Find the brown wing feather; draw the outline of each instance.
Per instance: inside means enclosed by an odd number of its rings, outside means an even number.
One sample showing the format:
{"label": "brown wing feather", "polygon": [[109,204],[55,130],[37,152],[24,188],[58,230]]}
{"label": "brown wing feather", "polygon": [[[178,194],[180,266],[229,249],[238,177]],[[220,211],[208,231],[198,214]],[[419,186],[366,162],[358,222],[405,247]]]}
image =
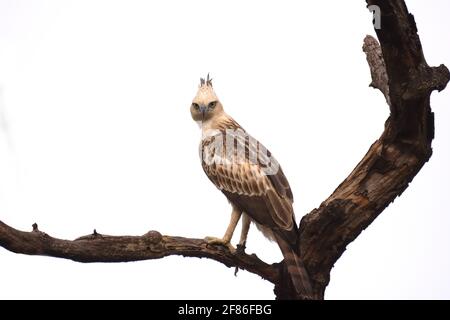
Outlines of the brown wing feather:
{"label": "brown wing feather", "polygon": [[[260,154],[258,147],[262,145],[257,141],[250,142],[240,136],[236,137],[233,147],[239,150],[238,145],[245,150],[246,157],[239,157],[235,152],[227,155],[226,144],[223,138],[222,151],[210,147],[218,137],[214,136],[202,141],[202,154],[215,153],[215,160],[212,164],[202,161],[203,169],[209,178],[232,202],[243,210],[254,220],[278,233],[291,242],[295,242],[296,227],[294,214],[292,206],[293,198],[289,184],[281,168],[273,175],[266,175],[261,164],[250,161],[248,154]],[[233,120],[223,126],[230,125],[234,130],[237,125]],[[270,159],[263,159],[265,164],[270,160],[274,160],[272,154],[266,153]],[[221,131],[222,136],[225,131]]]}
{"label": "brown wing feather", "polygon": [[275,189],[281,197],[287,197],[292,203],[293,201],[293,195],[288,181],[284,174],[284,173],[281,167],[279,167],[279,169],[276,174],[272,175],[268,175],[268,177],[273,185]]}

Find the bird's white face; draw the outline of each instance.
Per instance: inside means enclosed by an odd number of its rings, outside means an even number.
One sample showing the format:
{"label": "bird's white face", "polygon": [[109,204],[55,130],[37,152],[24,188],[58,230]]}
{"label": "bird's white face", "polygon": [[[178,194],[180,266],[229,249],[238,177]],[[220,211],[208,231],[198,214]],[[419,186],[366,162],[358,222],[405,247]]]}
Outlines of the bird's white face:
{"label": "bird's white face", "polygon": [[198,92],[194,98],[190,107],[191,117],[192,115],[193,120],[198,121],[204,122],[209,120],[223,113],[223,107],[216,95],[211,85],[206,83],[199,86]]}

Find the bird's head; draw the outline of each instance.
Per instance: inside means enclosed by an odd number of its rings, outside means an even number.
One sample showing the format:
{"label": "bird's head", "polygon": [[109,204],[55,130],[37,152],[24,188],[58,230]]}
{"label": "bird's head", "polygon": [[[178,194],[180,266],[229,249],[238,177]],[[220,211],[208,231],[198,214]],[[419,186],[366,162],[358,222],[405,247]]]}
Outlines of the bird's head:
{"label": "bird's head", "polygon": [[216,116],[220,115],[223,111],[223,107],[215,93],[213,89],[212,83],[212,79],[209,79],[209,73],[206,79],[200,78],[200,84],[197,93],[192,102],[190,109],[191,115],[194,120],[203,122],[211,119]]}

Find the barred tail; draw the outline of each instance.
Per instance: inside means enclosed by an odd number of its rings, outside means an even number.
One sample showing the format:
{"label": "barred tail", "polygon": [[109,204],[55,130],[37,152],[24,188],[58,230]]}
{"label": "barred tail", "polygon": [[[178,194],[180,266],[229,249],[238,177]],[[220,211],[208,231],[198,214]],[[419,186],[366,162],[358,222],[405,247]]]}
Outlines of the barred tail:
{"label": "barred tail", "polygon": [[282,252],[287,269],[290,276],[295,289],[299,295],[310,299],[313,297],[313,293],[308,273],[301,260],[299,256],[293,248],[280,236],[276,235],[276,239],[279,246]]}

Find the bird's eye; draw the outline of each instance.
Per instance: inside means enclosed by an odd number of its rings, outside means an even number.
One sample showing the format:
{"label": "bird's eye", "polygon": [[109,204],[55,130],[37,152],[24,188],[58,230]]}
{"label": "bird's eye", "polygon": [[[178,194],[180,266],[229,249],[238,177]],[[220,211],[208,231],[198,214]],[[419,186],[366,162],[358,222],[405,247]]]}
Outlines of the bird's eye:
{"label": "bird's eye", "polygon": [[210,102],[208,105],[209,110],[210,109],[214,109],[217,103],[217,101],[212,101],[214,102]]}
{"label": "bird's eye", "polygon": [[196,110],[199,110],[199,105],[196,103],[192,103],[192,107]]}

